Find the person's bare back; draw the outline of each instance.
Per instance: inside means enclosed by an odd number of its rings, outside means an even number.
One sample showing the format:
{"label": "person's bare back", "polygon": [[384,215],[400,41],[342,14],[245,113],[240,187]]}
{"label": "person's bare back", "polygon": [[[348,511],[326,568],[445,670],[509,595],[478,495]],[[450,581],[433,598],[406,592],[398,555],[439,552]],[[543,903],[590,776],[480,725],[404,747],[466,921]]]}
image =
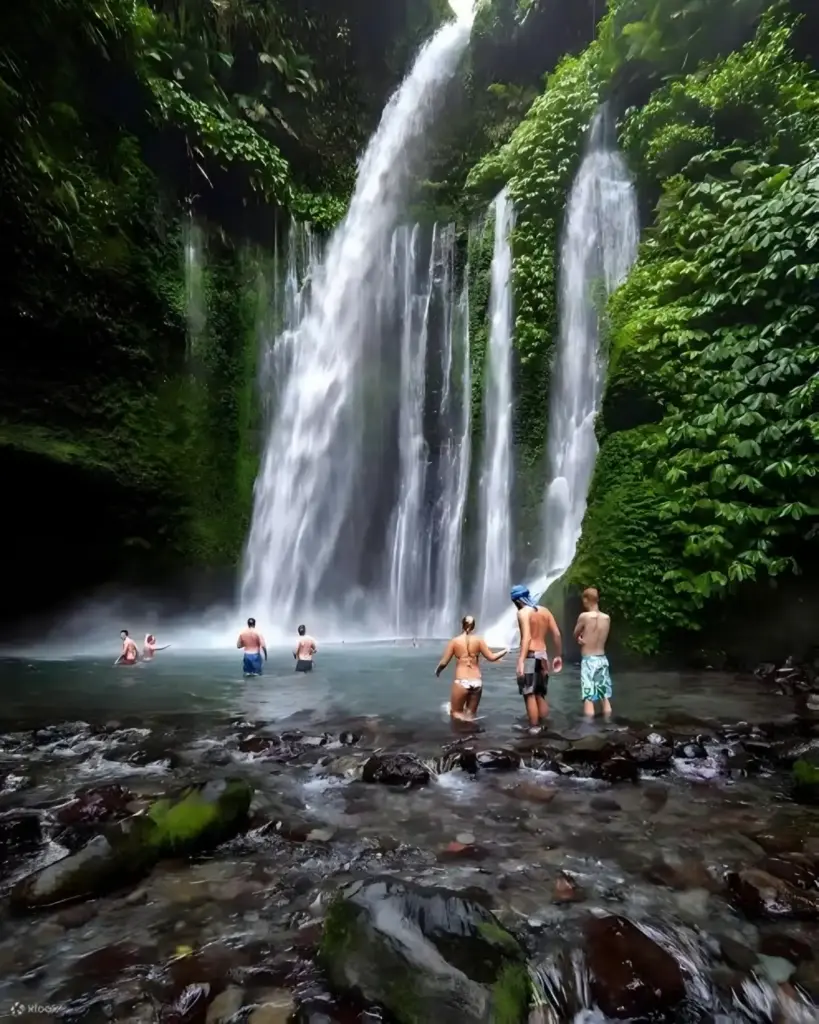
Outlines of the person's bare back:
{"label": "person's bare back", "polygon": [[610,632],[611,620],[609,615],[598,610],[582,612],[579,617],[576,629],[579,633],[578,639],[584,655],[596,655],[600,656],[605,654],[605,646]]}
{"label": "person's bare back", "polygon": [[242,650],[247,654],[259,654],[265,647],[265,641],[262,635],[253,628],[248,628],[241,631],[237,643],[237,648]]}

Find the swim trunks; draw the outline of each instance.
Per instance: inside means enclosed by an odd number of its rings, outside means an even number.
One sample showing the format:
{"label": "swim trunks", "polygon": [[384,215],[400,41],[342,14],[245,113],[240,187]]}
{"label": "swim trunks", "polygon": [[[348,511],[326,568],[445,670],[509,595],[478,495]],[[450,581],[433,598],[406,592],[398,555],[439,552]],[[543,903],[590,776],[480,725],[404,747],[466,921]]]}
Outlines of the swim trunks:
{"label": "swim trunks", "polygon": [[298,672],[311,672],[313,668],[313,662],[310,660],[302,660],[297,660],[295,671]]}
{"label": "swim trunks", "polygon": [[262,675],[262,655],[259,653],[249,654],[245,653],[243,657],[243,671],[245,675]]}
{"label": "swim trunks", "polygon": [[612,698],[612,684],[608,659],[606,655],[583,655],[581,659],[581,692],[583,701],[598,701]]}
{"label": "swim trunks", "polygon": [[517,679],[519,692],[523,697],[532,696],[546,698],[548,690],[548,660],[545,652],[539,652],[535,655],[528,657],[525,662],[526,673]]}

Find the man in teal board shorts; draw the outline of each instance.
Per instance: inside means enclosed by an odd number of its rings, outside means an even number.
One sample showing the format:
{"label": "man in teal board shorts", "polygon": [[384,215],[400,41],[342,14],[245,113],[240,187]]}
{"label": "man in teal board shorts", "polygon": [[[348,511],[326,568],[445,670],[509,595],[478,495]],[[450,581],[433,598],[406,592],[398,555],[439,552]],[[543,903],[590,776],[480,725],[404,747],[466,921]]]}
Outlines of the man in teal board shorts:
{"label": "man in teal board shorts", "polygon": [[608,717],[612,711],[610,701],[612,694],[612,684],[608,659],[605,652],[605,645],[609,634],[611,622],[609,615],[601,612],[599,608],[599,594],[597,588],[588,588],[583,592],[582,599],[584,610],[579,616],[574,631],[575,640],[581,646],[581,690],[584,714],[592,719],[595,714],[595,704],[601,701],[603,714]]}

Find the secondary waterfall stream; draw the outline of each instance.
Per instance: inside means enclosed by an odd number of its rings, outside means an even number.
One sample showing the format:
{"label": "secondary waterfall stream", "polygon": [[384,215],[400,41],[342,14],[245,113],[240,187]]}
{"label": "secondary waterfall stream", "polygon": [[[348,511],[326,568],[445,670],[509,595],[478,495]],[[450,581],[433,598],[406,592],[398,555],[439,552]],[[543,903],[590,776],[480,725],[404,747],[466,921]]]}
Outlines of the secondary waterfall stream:
{"label": "secondary waterfall stream", "polygon": [[[366,603],[383,580],[378,524],[388,503],[394,507],[394,476],[383,472],[382,456],[395,429],[390,413],[395,402],[388,383],[416,371],[403,357],[397,368],[389,328],[397,287],[404,297],[417,294],[407,278],[395,282],[393,258],[406,240],[397,229],[408,188],[423,152],[423,141],[445,83],[452,77],[470,34],[469,19],[445,25],[420,52],[412,71],[387,105],[378,130],[364,153],[348,215],[330,240],[323,261],[312,263],[310,296],[298,322],[288,326],[287,377],[275,404],[255,491],[252,523],[246,550],[241,596],[244,609],[284,628],[292,628],[294,617],[343,600],[359,622],[367,616]],[[407,440],[407,431],[418,428],[417,404],[411,422],[404,418],[396,430],[403,438],[399,490],[409,472],[420,475],[420,439]],[[413,337],[398,356],[415,359],[420,338]],[[397,597],[399,622],[411,627],[403,597]],[[409,532],[395,522],[393,550]],[[370,618],[394,629],[380,608]],[[419,238],[406,270],[412,278]]]}
{"label": "secondary waterfall stream", "polygon": [[505,603],[511,569],[512,407],[511,363],[512,357],[512,257],[510,235],[514,220],[514,209],[507,192],[503,189],[494,202],[494,247],[492,263],[489,319],[490,325],[485,378],[484,455],[480,486],[482,560],[478,589],[479,616],[482,623],[498,613]]}
{"label": "secondary waterfall stream", "polygon": [[[635,190],[623,160],[611,138],[609,119],[605,106],[597,112],[591,126],[586,152],[569,197],[561,254],[560,277],[560,328],[549,405],[548,461],[550,482],[544,500],[544,553],[538,578],[530,585],[534,596],[542,594],[571,564],[579,537],[598,448],[595,433],[595,422],[601,403],[606,358],[600,348],[599,298],[594,292],[599,283],[607,297],[623,282],[636,256],[639,230]],[[491,642],[505,645],[515,633],[514,608],[490,630]]]}

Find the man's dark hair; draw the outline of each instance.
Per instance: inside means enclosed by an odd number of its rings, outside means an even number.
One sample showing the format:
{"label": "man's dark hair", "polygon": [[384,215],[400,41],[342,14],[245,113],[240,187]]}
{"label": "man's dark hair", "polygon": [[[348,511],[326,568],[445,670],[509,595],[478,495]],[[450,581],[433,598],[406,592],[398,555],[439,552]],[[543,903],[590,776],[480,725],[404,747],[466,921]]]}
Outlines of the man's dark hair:
{"label": "man's dark hair", "polygon": [[127,637],[129,634],[129,633],[127,629],[121,629],[121,631],[120,632],[125,634]]}
{"label": "man's dark hair", "polygon": [[253,628],[255,628],[256,624],[256,622],[255,618],[248,618],[247,623],[248,627]]}
{"label": "man's dark hair", "polygon": [[301,636],[305,635],[306,631],[306,629],[305,625],[299,625],[298,628],[298,634]]}

